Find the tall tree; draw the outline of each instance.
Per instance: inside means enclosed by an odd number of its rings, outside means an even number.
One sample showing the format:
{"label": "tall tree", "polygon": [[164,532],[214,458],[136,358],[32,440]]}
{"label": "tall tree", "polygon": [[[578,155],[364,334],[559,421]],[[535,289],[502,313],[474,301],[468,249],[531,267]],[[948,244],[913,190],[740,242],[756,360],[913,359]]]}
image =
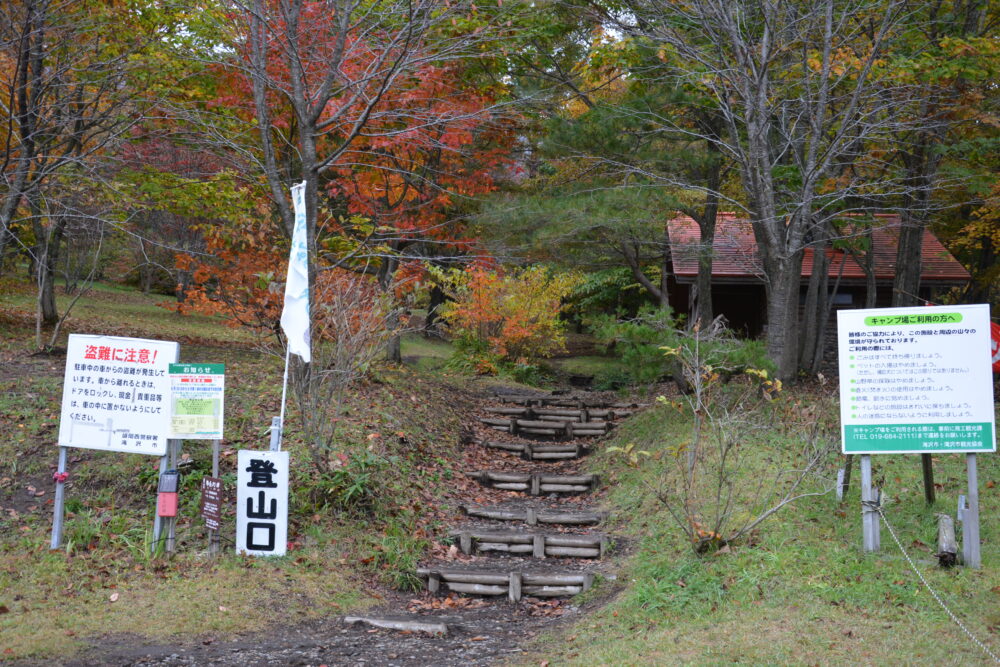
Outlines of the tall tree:
{"label": "tall tree", "polygon": [[51,325],[59,320],[53,289],[55,272],[67,224],[89,219],[99,226],[107,220],[94,214],[105,206],[79,206],[81,202],[108,183],[107,155],[143,115],[150,63],[146,56],[179,28],[169,26],[169,14],[155,3],[85,0],[15,0],[0,4],[0,97],[5,121],[0,132],[0,257],[15,243],[32,253],[39,291],[38,306],[40,320]]}
{"label": "tall tree", "polygon": [[718,137],[693,129],[690,133],[713,143],[739,170],[745,197],[742,206],[752,223],[765,276],[767,299],[767,348],[785,379],[795,374],[799,358],[799,295],[803,250],[813,241],[811,231],[824,224],[859,184],[846,183],[836,194],[820,191],[825,180],[855,158],[860,144],[882,131],[891,114],[882,64],[905,8],[899,0],[872,0],[855,2],[782,0],[756,2],[737,0],[699,0],[683,1],[637,0],[627,3],[628,11],[607,14],[626,34],[662,45],[684,63],[677,75],[700,79],[719,114],[724,130]]}
{"label": "tall tree", "polygon": [[956,141],[963,125],[980,124],[987,118],[978,108],[988,98],[993,97],[996,78],[1000,65],[996,43],[996,30],[1000,22],[1000,3],[989,0],[953,0],[949,2],[913,3],[910,27],[895,52],[894,67],[897,76],[911,83],[917,91],[897,107],[897,113],[911,120],[894,138],[892,145],[903,185],[900,206],[902,217],[893,289],[892,304],[898,306],[922,305],[919,294],[922,265],[922,246],[925,230],[949,196],[941,197],[941,190],[962,189],[967,176],[955,181],[940,172],[947,155],[947,144]]}

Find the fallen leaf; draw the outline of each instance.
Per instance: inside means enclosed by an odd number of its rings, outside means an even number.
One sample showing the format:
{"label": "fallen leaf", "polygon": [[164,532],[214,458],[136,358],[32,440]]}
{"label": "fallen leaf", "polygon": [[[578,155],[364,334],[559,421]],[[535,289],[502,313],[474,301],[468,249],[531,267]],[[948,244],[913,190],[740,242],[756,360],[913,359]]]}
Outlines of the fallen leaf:
{"label": "fallen leaf", "polygon": [[112,593],[109,597],[110,602],[114,603],[118,600],[120,596],[118,592]]}
{"label": "fallen leaf", "polygon": [[227,612],[228,610],[228,608],[224,606],[219,606],[218,609],[221,612]]}
{"label": "fallen leaf", "polygon": [[988,481],[985,486],[987,487],[985,488],[991,489],[995,487],[996,486],[995,482],[991,481]]}
{"label": "fallen leaf", "polygon": [[475,636],[470,639],[470,641],[485,641],[487,638],[483,636]]}
{"label": "fallen leaf", "polygon": [[4,605],[0,605],[0,614],[4,614],[9,613],[9,609],[8,607]]}

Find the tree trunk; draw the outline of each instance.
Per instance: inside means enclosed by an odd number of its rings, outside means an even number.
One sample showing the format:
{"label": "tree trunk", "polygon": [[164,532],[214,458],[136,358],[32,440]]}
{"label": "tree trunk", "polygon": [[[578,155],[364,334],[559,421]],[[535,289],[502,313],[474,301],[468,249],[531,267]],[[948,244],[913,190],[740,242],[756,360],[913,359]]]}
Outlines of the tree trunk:
{"label": "tree trunk", "polygon": [[798,344],[799,328],[798,305],[801,276],[802,253],[801,251],[773,262],[774,269],[768,272],[767,306],[767,328],[766,341],[768,355],[778,367],[777,373],[779,378],[785,381],[793,379],[798,369]]}
{"label": "tree trunk", "polygon": [[[670,308],[669,293],[663,286],[662,282],[659,286],[651,281],[645,274],[640,263],[638,249],[628,241],[619,242],[619,250],[624,258],[633,276],[640,285],[657,301],[660,308]],[[669,249],[665,247],[664,252],[668,254],[663,260],[662,271],[669,272]]]}
{"label": "tree trunk", "polygon": [[446,293],[437,285],[433,285],[430,291],[428,308],[424,326],[424,336],[438,335],[437,322],[439,320],[438,309],[447,302]]}
{"label": "tree trunk", "polygon": [[32,200],[31,209],[35,234],[39,241],[39,253],[36,264],[37,305],[41,323],[48,325],[53,325],[58,322],[59,316],[55,296],[54,280],[65,224],[65,216],[56,216],[50,220],[50,229],[46,229],[42,223],[43,213],[41,207]]}
{"label": "tree trunk", "polygon": [[824,234],[813,244],[813,263],[808,285],[802,319],[802,335],[800,341],[800,367],[812,369],[813,363],[817,355],[817,349],[822,347],[820,339],[821,321],[826,310],[829,268],[829,258],[826,251],[829,243],[828,236]]}
{"label": "tree trunk", "polygon": [[921,305],[919,293],[922,268],[921,264],[922,244],[926,219],[912,211],[904,211],[902,225],[900,230],[893,288],[892,306],[916,306]]}

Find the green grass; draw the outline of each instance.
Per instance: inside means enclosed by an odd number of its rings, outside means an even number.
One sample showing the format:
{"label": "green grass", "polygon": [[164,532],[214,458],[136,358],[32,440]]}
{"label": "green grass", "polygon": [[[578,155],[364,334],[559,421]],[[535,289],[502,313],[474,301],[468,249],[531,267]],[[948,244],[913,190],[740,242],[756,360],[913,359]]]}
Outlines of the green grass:
{"label": "green grass", "polygon": [[[172,297],[155,294],[143,294],[139,291],[111,284],[96,283],[73,305],[56,346],[64,346],[68,333],[101,333],[109,335],[134,336],[144,335],[148,337],[167,340],[182,338],[206,342],[251,344],[254,338],[243,330],[226,327],[222,318],[199,315],[178,315],[163,308],[161,304],[174,302]],[[23,314],[26,318],[33,318],[36,294],[30,285],[5,281],[3,285],[3,298],[0,305]],[[75,297],[65,294],[61,286],[56,287],[56,300],[59,311],[62,315]]]}
{"label": "green grass", "polygon": [[413,333],[403,336],[401,343],[401,354],[405,362],[410,364],[419,371],[426,372],[438,371],[443,368],[452,355],[453,351],[451,344],[444,340],[427,338],[420,334]]}
{"label": "green grass", "polygon": [[[672,447],[690,436],[690,413],[660,406],[635,417],[621,427],[610,444],[623,446],[631,442],[654,455],[637,467],[628,466],[621,456],[601,455],[594,464],[610,487],[610,506],[617,523],[609,530],[631,536],[638,543],[619,576],[619,593],[609,605],[553,636],[539,638],[537,653],[528,656],[522,664],[536,664],[543,658],[560,665],[628,664],[931,664],[960,665],[987,663],[986,655],[964,635],[922,586],[883,525],[880,554],[862,553],[858,469],[845,503],[838,503],[833,494],[800,500],[763,524],[753,537],[717,555],[696,556],[676,525],[646,488],[673,473],[663,463]],[[965,493],[964,455],[934,457],[939,501],[929,508],[924,501],[918,456],[874,456],[875,478],[884,478],[885,514],[922,573],[973,633],[997,652],[1000,647],[1000,534],[1000,494],[994,484],[1000,477],[995,455],[979,456],[983,568],[942,570],[935,559],[937,512],[953,513],[958,494]],[[820,404],[826,419],[833,419],[833,401],[813,395],[797,395],[794,387],[781,398],[790,410],[807,412]],[[793,422],[773,433],[773,443],[778,449],[794,446],[798,427]],[[825,474],[832,477],[842,458],[834,454],[827,463]]]}
{"label": "green grass", "polygon": [[546,363],[565,374],[587,375],[594,376],[617,371],[622,367],[620,361],[614,357],[593,355],[595,356],[584,356],[549,359]]}

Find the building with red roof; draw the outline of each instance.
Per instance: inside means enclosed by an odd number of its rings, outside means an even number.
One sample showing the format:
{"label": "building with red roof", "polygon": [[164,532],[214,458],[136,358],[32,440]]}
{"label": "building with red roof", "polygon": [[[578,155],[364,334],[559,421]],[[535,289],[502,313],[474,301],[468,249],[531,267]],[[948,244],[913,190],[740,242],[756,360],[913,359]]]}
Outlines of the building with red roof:
{"label": "building with red roof", "polygon": [[[727,318],[732,328],[751,336],[759,336],[767,319],[763,269],[750,221],[733,213],[719,213],[713,245],[713,310]],[[690,312],[692,290],[698,271],[698,256],[701,249],[701,234],[697,223],[688,216],[678,216],[668,223],[674,282],[671,302],[680,313]],[[876,287],[876,307],[891,305],[901,219],[898,214],[878,214],[873,217],[877,223],[857,234],[870,235],[873,254],[871,258]],[[926,229],[923,242],[920,298],[931,300],[953,287],[965,285],[971,276],[930,231]],[[827,248],[826,252],[829,259],[829,290],[835,287],[834,308],[861,308],[866,303],[867,274],[860,261],[865,262],[865,252],[855,257],[850,251]],[[815,249],[805,248],[802,266],[802,299],[813,268]]]}

